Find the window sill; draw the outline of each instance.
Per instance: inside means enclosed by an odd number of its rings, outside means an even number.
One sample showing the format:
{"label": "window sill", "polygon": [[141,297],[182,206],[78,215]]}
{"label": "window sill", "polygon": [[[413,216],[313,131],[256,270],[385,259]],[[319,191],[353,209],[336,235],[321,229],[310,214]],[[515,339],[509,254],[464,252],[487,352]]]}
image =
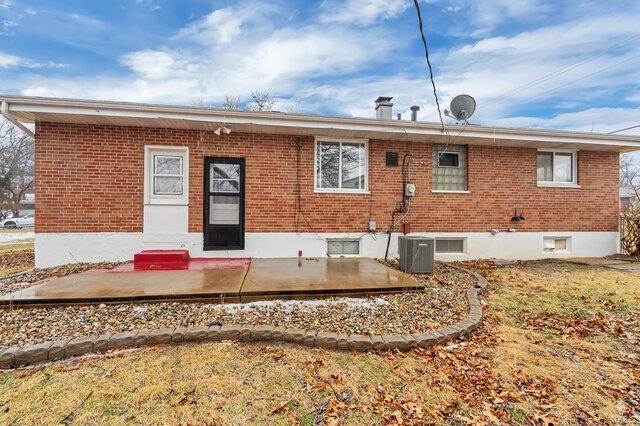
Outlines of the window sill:
{"label": "window sill", "polygon": [[349,194],[356,195],[365,194],[370,194],[370,191],[358,190],[350,190],[338,189],[334,190],[326,189],[314,189],[314,193],[331,194]]}
{"label": "window sill", "polygon": [[459,190],[461,191],[455,190],[431,190],[432,193],[442,193],[461,194],[468,194],[472,192],[468,190]]}
{"label": "window sill", "polygon": [[568,188],[577,189],[581,188],[581,186],[577,184],[573,183],[566,183],[544,182],[537,182],[537,186],[539,187],[558,188]]}

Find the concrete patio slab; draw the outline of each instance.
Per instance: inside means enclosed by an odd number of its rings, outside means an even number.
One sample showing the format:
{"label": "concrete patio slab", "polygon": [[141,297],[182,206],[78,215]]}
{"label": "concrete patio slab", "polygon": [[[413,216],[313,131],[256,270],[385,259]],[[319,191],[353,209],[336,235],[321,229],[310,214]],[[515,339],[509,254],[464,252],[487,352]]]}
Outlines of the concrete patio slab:
{"label": "concrete patio slab", "polygon": [[301,299],[346,296],[352,297],[385,294],[424,289],[424,285],[408,275],[387,267],[373,259],[365,258],[314,259],[282,258],[276,259],[254,259],[250,261],[215,264],[213,269],[190,268],[186,270],[158,271],[133,271],[126,266],[119,270],[95,270],[53,279],[23,290],[0,296],[0,308],[14,306],[58,306],[82,304],[177,301],[181,302],[192,301],[212,303],[232,303],[279,299]]}
{"label": "concrete patio slab", "polygon": [[244,302],[273,299],[299,299],[317,297],[386,294],[411,290],[424,289],[424,285],[408,275],[387,267],[373,258],[352,258],[285,258],[253,259],[242,288],[240,298]]}
{"label": "concrete patio slab", "polygon": [[48,281],[42,284],[0,297],[0,305],[52,305],[149,301],[161,301],[166,300],[177,301],[195,299],[216,303],[225,302],[239,302],[239,294],[247,268],[222,268],[224,269],[137,272],[105,273],[86,273],[71,275]]}

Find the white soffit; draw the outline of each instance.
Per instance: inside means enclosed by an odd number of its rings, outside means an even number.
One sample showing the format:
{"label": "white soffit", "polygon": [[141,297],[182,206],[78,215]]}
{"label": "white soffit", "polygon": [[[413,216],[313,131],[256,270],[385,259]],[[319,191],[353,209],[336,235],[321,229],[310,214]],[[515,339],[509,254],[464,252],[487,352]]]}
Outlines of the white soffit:
{"label": "white soffit", "polygon": [[290,114],[278,112],[257,112],[222,110],[203,108],[112,102],[13,96],[0,96],[0,101],[6,102],[8,111],[12,118],[24,123],[47,122],[186,129],[213,130],[220,125],[228,125],[235,132],[242,132],[377,139],[399,141],[430,142],[468,144],[544,148],[631,151],[640,149],[640,136],[616,135],[478,126],[469,124],[461,134],[463,127],[458,125],[447,126],[450,137],[442,133],[439,123],[415,122],[404,120],[387,120]]}

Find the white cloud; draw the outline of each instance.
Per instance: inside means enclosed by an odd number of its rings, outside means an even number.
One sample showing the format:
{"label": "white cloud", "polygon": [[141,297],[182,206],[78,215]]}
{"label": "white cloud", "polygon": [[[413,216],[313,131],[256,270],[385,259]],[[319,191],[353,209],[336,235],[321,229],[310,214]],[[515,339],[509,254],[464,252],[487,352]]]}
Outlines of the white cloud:
{"label": "white cloud", "polygon": [[382,19],[387,19],[394,18],[402,14],[410,5],[410,0],[339,0],[327,0],[322,3],[321,8],[323,11],[320,17],[320,21],[326,23],[351,23],[359,25],[368,25]]}
{"label": "white cloud", "polygon": [[180,74],[184,75],[197,70],[198,66],[184,59],[176,58],[175,54],[154,50],[144,50],[134,52],[124,55],[121,59],[121,63],[127,66],[145,78],[153,80],[172,78]]}
{"label": "white cloud", "polygon": [[562,113],[549,118],[522,116],[513,117],[495,120],[493,124],[509,127],[520,127],[543,128],[601,133],[605,133],[640,124],[640,108],[589,108],[584,110],[574,112]]}
{"label": "white cloud", "polygon": [[13,0],[0,0],[0,8],[2,8],[7,9],[13,5]]}
{"label": "white cloud", "polygon": [[0,67],[5,68],[19,66],[22,61],[21,57],[0,52]]}
{"label": "white cloud", "polygon": [[526,21],[530,23],[536,20],[546,17],[553,9],[550,3],[542,0],[454,0],[448,3],[453,3],[443,8],[443,12],[458,12],[466,17],[463,26],[457,29],[458,32],[467,36],[480,37],[486,36],[502,24],[516,20]]}
{"label": "white cloud", "polygon": [[42,63],[10,54],[4,53],[0,51],[0,68],[8,68],[17,67],[37,69],[46,68],[60,68],[67,67],[69,64],[62,64],[54,62],[50,62]]}
{"label": "white cloud", "polygon": [[4,20],[0,22],[0,35],[13,35],[13,33],[12,29],[18,26],[18,23],[14,21],[8,20]]}
{"label": "white cloud", "polygon": [[260,78],[264,79],[268,82],[275,82],[278,78],[293,77],[298,77],[306,75],[315,76],[339,73],[352,70],[372,59],[375,52],[385,52],[389,47],[388,43],[378,41],[372,42],[367,35],[360,35],[352,31],[338,29],[328,32],[316,27],[306,27],[293,30],[283,30],[275,33],[258,46],[256,50],[242,61],[247,71],[253,72]]}

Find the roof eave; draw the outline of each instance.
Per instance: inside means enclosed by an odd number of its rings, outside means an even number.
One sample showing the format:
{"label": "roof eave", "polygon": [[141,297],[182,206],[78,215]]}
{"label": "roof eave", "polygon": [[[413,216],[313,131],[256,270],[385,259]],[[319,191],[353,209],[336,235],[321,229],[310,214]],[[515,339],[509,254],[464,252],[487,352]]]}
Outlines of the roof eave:
{"label": "roof eave", "polygon": [[53,121],[68,122],[93,122],[104,125],[110,121],[149,127],[158,127],[160,123],[171,123],[182,128],[206,129],[219,124],[234,125],[285,133],[319,135],[326,136],[330,133],[343,133],[357,136],[411,140],[433,140],[434,136],[446,140],[454,137],[462,143],[473,143],[501,145],[508,141],[520,141],[528,146],[581,146],[586,148],[590,146],[618,151],[631,151],[640,149],[640,136],[612,135],[529,129],[505,128],[470,125],[457,137],[463,126],[448,126],[449,135],[443,134],[439,123],[324,116],[263,112],[241,111],[104,101],[95,101],[7,96],[0,96],[0,100],[8,103],[8,111],[12,117],[25,123],[44,121],[43,117],[56,117]]}

